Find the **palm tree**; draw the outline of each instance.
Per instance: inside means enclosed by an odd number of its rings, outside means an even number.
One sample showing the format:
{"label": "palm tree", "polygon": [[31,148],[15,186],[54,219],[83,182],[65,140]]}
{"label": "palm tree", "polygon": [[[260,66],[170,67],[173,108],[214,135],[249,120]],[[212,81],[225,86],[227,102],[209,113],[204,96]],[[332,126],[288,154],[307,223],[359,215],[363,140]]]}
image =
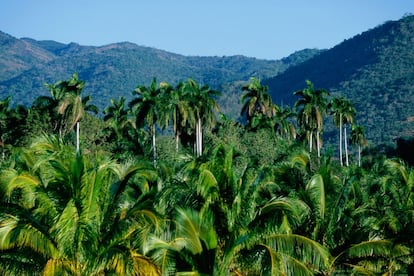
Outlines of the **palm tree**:
{"label": "palm tree", "polygon": [[351,133],[350,140],[351,144],[359,146],[358,147],[358,165],[360,168],[361,164],[361,148],[367,144],[366,138],[365,135],[365,130],[363,126],[353,124],[351,128]]}
{"label": "palm tree", "polygon": [[[356,110],[355,109],[348,99],[346,99],[342,96],[339,98],[333,98],[330,103],[331,114],[333,115],[333,120],[335,125],[339,128],[340,132],[339,137],[339,143],[340,163],[343,167],[342,148],[342,141],[344,142],[345,151],[346,159],[346,165],[349,166],[348,155],[347,139],[346,130],[346,124],[352,124],[354,118],[356,114]],[[342,131],[344,131],[344,135],[343,140],[342,139]]]}
{"label": "palm tree", "polygon": [[[388,159],[378,161],[372,166],[370,171],[364,172],[359,177],[360,188],[357,192],[361,198],[359,200],[360,204],[354,207],[354,219],[359,226],[354,232],[366,235],[366,242],[378,242],[379,249],[375,251],[369,248],[364,250],[365,254],[372,256],[367,258],[365,263],[360,264],[365,269],[375,273],[388,273],[385,275],[393,275],[393,272],[407,269],[408,275],[412,275],[414,257],[411,250],[414,245],[413,237],[414,235],[414,223],[412,214],[414,209],[413,199],[414,175],[414,171],[399,160]],[[357,260],[362,256],[355,256]],[[356,169],[361,171],[361,167]]]}
{"label": "palm tree", "polygon": [[294,107],[298,114],[298,121],[301,128],[306,134],[309,140],[309,151],[312,152],[313,142],[313,137],[315,131],[316,133],[316,145],[318,153],[318,157],[320,157],[321,141],[320,135],[323,129],[323,118],[327,111],[327,101],[326,96],[330,94],[324,89],[319,89],[315,90],[311,81],[306,80],[307,88],[294,92],[294,94],[301,97],[301,98],[296,101]]}
{"label": "palm tree", "polygon": [[217,91],[212,89],[207,85],[203,85],[201,88],[193,79],[188,79],[184,84],[183,88],[185,92],[184,94],[188,101],[188,105],[191,106],[191,116],[194,120],[195,126],[195,138],[196,136],[195,151],[197,156],[201,156],[203,149],[203,133],[202,129],[204,125],[211,128],[216,121],[216,117],[215,112],[219,112],[219,108],[215,98],[221,94]]}
{"label": "palm tree", "polygon": [[293,113],[290,107],[287,107],[278,109],[275,115],[276,125],[275,123],[276,132],[282,137],[289,139],[296,139],[296,131],[295,127],[291,121],[289,120],[297,115]]}
{"label": "palm tree", "polygon": [[[300,201],[274,197],[265,201],[259,196],[270,184],[264,174],[250,167],[236,173],[234,167],[234,152],[232,148],[223,145],[219,145],[212,150],[210,160],[200,163],[200,159],[195,159],[187,164],[170,185],[166,183],[161,192],[159,204],[166,214],[178,208],[178,229],[163,237],[152,237],[151,249],[158,264],[172,273],[183,271],[187,273],[205,273],[209,275],[219,275],[259,273],[265,271],[270,274],[309,275],[329,264],[329,254],[320,244],[305,237],[291,232],[290,224],[295,224],[303,215]],[[293,248],[300,248],[300,253],[294,252]]]}
{"label": "palm tree", "polygon": [[158,224],[158,218],[151,206],[152,182],[156,177],[148,164],[140,163],[122,165],[112,161],[107,157],[96,155],[90,160],[80,153],[76,154],[57,137],[43,137],[17,157],[19,167],[2,170],[0,186],[2,201],[0,212],[0,272],[7,275],[64,275],[68,274],[79,275],[102,275],[107,274],[130,275],[159,275],[158,269],[150,259],[142,254],[142,249],[145,245],[145,238],[149,232],[155,232]]}
{"label": "palm tree", "polygon": [[168,126],[172,120],[174,136],[175,136],[175,146],[176,152],[178,152],[180,140],[180,136],[188,122],[190,114],[190,107],[188,99],[186,99],[185,94],[185,86],[183,82],[179,82],[175,89],[167,83],[163,83],[161,91],[162,95],[161,94],[162,101],[161,108],[162,106],[163,124],[164,126]]}
{"label": "palm tree", "polygon": [[[65,128],[69,130],[76,126],[76,152],[79,152],[80,148],[80,121],[84,115],[84,111],[90,111],[97,114],[99,109],[95,106],[87,103],[91,100],[91,96],[82,97],[81,93],[86,82],[78,80],[78,74],[74,73],[71,79],[64,81],[60,81],[49,87],[54,96],[51,100],[52,105],[58,100],[57,112],[61,117],[63,121],[61,125],[60,132],[61,136]],[[41,101],[47,99],[41,97]]]}
{"label": "palm tree", "polygon": [[43,114],[43,116],[45,112],[51,118],[52,122],[52,129],[58,132],[61,138],[63,137],[65,124],[64,119],[62,115],[58,113],[58,108],[60,104],[63,100],[65,96],[66,92],[66,87],[64,81],[59,81],[54,84],[46,84],[51,96],[40,96],[34,100],[32,105],[32,109],[37,110]]}
{"label": "palm tree", "polygon": [[129,104],[136,121],[136,127],[141,127],[145,125],[145,121],[147,123],[152,140],[152,146],[153,160],[154,166],[156,163],[157,154],[156,151],[156,124],[160,116],[160,107],[159,109],[160,101],[159,102],[160,94],[160,90],[158,86],[155,77],[151,83],[149,87],[143,86],[137,86],[132,93],[136,96]]}
{"label": "palm tree", "polygon": [[108,127],[103,130],[110,132],[109,133],[108,140],[112,146],[112,151],[118,158],[123,159],[127,156],[129,157],[132,153],[137,154],[137,155],[142,153],[141,143],[142,139],[136,137],[137,135],[144,136],[141,130],[135,128],[135,121],[131,121],[131,110],[126,107],[125,103],[126,99],[121,96],[118,101],[114,99],[111,99],[111,105],[107,106],[104,110],[104,116],[103,120],[108,123]]}
{"label": "palm tree", "polygon": [[261,84],[259,79],[253,77],[250,78],[250,82],[242,87],[242,91],[245,92],[241,97],[243,104],[241,111],[241,115],[246,117],[248,126],[252,124],[252,119],[256,116],[261,116],[271,118],[276,114],[277,106],[274,105],[271,96],[268,92],[268,87]]}
{"label": "palm tree", "polygon": [[116,139],[118,140],[122,139],[123,130],[128,123],[129,123],[128,116],[128,112],[126,108],[125,107],[125,97],[121,96],[118,101],[114,99],[110,99],[111,105],[106,107],[104,110],[104,117],[103,119],[109,123],[109,125],[114,131],[116,135]]}

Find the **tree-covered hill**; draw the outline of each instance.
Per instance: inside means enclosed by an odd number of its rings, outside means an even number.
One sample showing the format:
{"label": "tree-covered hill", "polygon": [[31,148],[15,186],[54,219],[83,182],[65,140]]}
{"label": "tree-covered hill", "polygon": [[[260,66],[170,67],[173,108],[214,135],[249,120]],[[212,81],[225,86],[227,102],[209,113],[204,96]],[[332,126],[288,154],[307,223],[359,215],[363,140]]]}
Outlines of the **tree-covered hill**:
{"label": "tree-covered hill", "polygon": [[0,31],[0,82],[5,81],[12,78],[17,76],[23,72],[30,69],[36,64],[46,63],[54,59],[55,55],[52,53],[35,44],[22,40],[15,39],[15,38],[7,34]]}
{"label": "tree-covered hill", "polygon": [[[329,90],[332,96],[342,95],[349,99],[358,111],[357,117],[358,123],[365,126],[368,139],[373,145],[393,143],[400,137],[411,137],[414,133],[414,84],[414,16],[405,16],[401,20],[388,22],[348,39],[328,50],[305,49],[280,60],[262,60],[241,56],[205,57],[180,55],[127,42],[117,43],[101,46],[84,46],[74,43],[65,44],[50,40],[38,41],[28,38],[18,39],[0,31],[0,97],[13,96],[12,103],[31,104],[36,97],[49,94],[44,84],[67,78],[75,72],[86,82],[84,93],[92,96],[92,102],[102,110],[113,99],[123,96],[130,99],[132,90],[138,85],[148,85],[155,76],[158,81],[165,81],[173,84],[191,78],[202,84],[206,84],[223,92],[219,102],[222,112],[230,117],[237,118],[240,113],[240,89],[250,77],[262,78],[264,84],[268,86],[276,104],[293,105],[296,100],[293,92],[306,87],[305,79],[311,80],[315,87]],[[335,131],[332,127],[325,130],[325,135],[335,138]]]}
{"label": "tree-covered hill", "polygon": [[155,76],[158,80],[173,83],[191,78],[220,90],[227,89],[228,94],[234,94],[235,83],[248,80],[250,76],[265,78],[273,76],[283,71],[290,66],[297,64],[319,53],[319,50],[307,50],[293,54],[289,59],[281,60],[262,60],[242,56],[204,57],[180,55],[148,47],[139,46],[128,42],[116,43],[98,47],[84,46],[75,43],[65,44],[53,41],[38,41],[28,38],[18,39],[4,33],[0,33],[0,54],[3,58],[0,62],[0,69],[4,72],[0,81],[0,94],[3,98],[12,94],[14,103],[30,104],[37,96],[49,94],[43,84],[66,78],[76,71],[86,82],[85,93],[91,95],[94,103],[102,110],[109,102],[111,98],[117,98],[122,95],[128,98],[135,86],[150,83]]}
{"label": "tree-covered hill", "polygon": [[414,135],[414,44],[414,16],[406,16],[399,21],[390,21],[347,40],[317,56],[287,70],[283,73],[265,81],[274,98],[275,102],[280,103],[292,104],[296,99],[293,95],[294,91],[305,87],[305,80],[309,79],[318,87],[327,89],[335,96],[342,94],[354,104],[358,112],[357,117],[359,123],[365,125],[368,139],[375,144],[388,144],[400,137]]}

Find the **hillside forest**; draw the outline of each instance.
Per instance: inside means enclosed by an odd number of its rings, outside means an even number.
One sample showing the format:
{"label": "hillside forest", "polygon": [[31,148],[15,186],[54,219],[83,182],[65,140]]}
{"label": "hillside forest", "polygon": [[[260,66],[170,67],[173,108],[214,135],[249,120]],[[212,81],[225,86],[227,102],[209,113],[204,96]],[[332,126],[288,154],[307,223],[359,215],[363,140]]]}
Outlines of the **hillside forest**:
{"label": "hillside forest", "polygon": [[[241,114],[245,119],[242,123],[223,115],[217,102],[220,92],[190,79],[173,84],[157,80],[136,86],[128,101],[124,96],[111,100],[100,115],[90,96],[83,96],[84,81],[75,73],[69,78],[46,85],[51,95],[37,97],[30,106],[12,105],[10,96],[0,100],[1,161],[0,169],[0,274],[5,275],[414,275],[414,170],[408,162],[396,156],[386,156],[366,146],[364,127],[355,120],[358,111],[346,97],[333,97],[328,90],[315,87],[311,80],[306,81],[301,89],[294,92],[296,100],[292,106],[277,106],[266,88],[257,78],[252,78],[241,87]],[[328,121],[335,125],[337,146],[327,147],[322,134]]]}
{"label": "hillside forest", "polygon": [[[267,86],[274,102],[280,106],[293,106],[297,98],[292,92],[302,89],[308,79],[318,86],[329,90],[331,97],[346,97],[358,111],[355,119],[364,126],[369,145],[385,152],[407,142],[413,144],[410,140],[414,135],[414,43],[414,15],[408,13],[399,20],[389,21],[345,40],[329,49],[303,49],[278,60],[266,60],[238,55],[230,56],[185,56],[128,42],[122,42],[99,46],[85,46],[73,42],[66,44],[51,40],[37,40],[30,38],[16,38],[0,30],[0,100],[12,95],[11,106],[19,104],[29,107],[37,97],[48,95],[43,83],[53,83],[57,80],[66,79],[75,72],[86,82],[82,95],[91,95],[94,103],[102,112],[111,100],[123,97],[127,103],[133,99],[131,92],[138,84],[149,84],[154,77],[165,82],[175,84],[186,81],[190,77],[201,85],[208,84],[212,89],[222,91],[221,96],[217,100],[221,112],[229,118],[242,119],[239,112],[243,105],[240,101],[242,87],[251,76],[260,79],[263,84]],[[325,144],[337,144],[337,129],[330,119],[324,127],[323,137]]]}

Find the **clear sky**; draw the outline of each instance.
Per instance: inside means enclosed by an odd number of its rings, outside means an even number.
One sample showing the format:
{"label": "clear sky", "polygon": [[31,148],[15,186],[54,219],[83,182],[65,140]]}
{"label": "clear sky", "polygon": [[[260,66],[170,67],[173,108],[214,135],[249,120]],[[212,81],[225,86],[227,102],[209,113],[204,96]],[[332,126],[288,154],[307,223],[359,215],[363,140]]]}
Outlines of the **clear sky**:
{"label": "clear sky", "polygon": [[251,57],[270,59],[278,59],[305,48],[330,48],[346,39],[379,25],[389,20],[397,20],[407,13],[414,13],[414,0],[256,0],[252,1],[242,0],[167,0],[0,0],[0,30],[17,38],[28,37],[40,40],[53,40],[65,43],[74,42],[84,45],[99,46],[116,42],[127,41],[184,55],[213,56],[226,56],[239,54]]}

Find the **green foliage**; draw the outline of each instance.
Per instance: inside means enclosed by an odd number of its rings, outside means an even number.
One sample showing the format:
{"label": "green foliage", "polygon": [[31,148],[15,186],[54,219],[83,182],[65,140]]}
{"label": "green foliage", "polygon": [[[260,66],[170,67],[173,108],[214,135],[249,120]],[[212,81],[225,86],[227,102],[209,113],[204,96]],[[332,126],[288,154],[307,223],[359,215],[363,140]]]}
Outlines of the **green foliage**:
{"label": "green foliage", "polygon": [[366,128],[367,139],[374,145],[393,145],[396,138],[404,136],[412,137],[413,122],[412,118],[413,110],[413,77],[412,73],[413,69],[414,48],[412,44],[413,37],[414,15],[409,15],[397,21],[389,21],[377,27],[357,35],[314,57],[301,63],[270,79],[264,81],[273,97],[276,103],[293,104],[295,99],[290,93],[301,89],[301,85],[306,79],[310,79],[316,84],[329,90],[334,97],[344,96],[354,104],[359,113],[355,119]]}
{"label": "green foliage", "polygon": [[[112,101],[104,110],[104,119],[83,112],[89,108],[89,96],[81,97],[80,92],[86,84],[74,75],[68,80],[49,85],[51,97],[38,97],[29,109],[10,105],[11,97],[0,102],[1,141],[6,149],[0,168],[0,273],[6,275],[107,275],[313,275],[411,273],[414,267],[413,245],[414,169],[397,159],[389,159],[369,147],[362,154],[364,158],[358,167],[352,161],[346,168],[327,150],[311,154],[301,138],[315,137],[318,150],[323,142],[318,137],[325,131],[324,116],[334,114],[334,124],[354,123],[355,110],[349,101],[336,96],[329,100],[325,89],[313,89],[312,81],[295,94],[300,96],[293,114],[291,107],[280,108],[274,104],[257,77],[238,86],[244,91],[244,107],[240,107],[249,118],[245,125],[218,112],[218,91],[189,79],[173,85],[153,79],[149,86],[137,85],[130,102],[125,96]],[[58,54],[75,54],[83,47],[73,44],[66,46],[47,42],[36,44]],[[365,145],[364,127],[352,124],[350,141],[355,145]],[[73,126],[81,119],[82,150],[75,153]],[[93,46],[88,51],[97,51]]]}

